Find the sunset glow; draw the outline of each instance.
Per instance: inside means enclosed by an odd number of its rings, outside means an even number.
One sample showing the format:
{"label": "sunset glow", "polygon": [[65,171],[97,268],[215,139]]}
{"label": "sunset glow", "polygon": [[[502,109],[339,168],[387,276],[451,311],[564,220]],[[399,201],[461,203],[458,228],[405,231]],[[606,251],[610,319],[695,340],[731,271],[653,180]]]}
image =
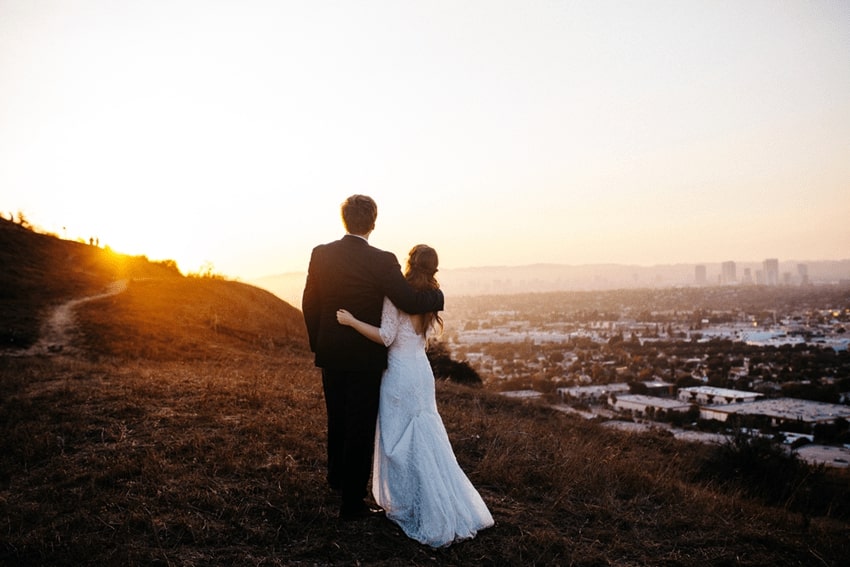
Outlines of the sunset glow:
{"label": "sunset glow", "polygon": [[375,2],[173,2],[0,0],[0,213],[23,212],[34,225],[68,238],[95,238],[117,251],[177,261],[183,272],[198,271],[206,262],[225,275],[243,278],[305,270],[312,246],[341,236],[338,205],[350,193],[367,193],[379,202],[379,219],[371,242],[403,257],[412,244],[425,241],[439,250],[444,268],[545,262],[651,264],[786,259],[845,259],[850,254],[850,3],[834,1],[648,2]]}

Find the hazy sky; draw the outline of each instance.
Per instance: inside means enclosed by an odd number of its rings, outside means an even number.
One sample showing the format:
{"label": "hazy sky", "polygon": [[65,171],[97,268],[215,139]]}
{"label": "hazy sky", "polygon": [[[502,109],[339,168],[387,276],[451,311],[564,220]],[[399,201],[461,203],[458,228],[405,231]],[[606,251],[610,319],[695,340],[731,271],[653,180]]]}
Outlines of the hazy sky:
{"label": "hazy sky", "polygon": [[652,1],[311,1],[0,0],[0,212],[23,212],[33,224],[69,238],[94,236],[117,251],[176,261],[185,273],[211,261],[218,273],[244,279],[306,268],[312,246],[340,237],[339,203],[351,193],[367,193],[378,201],[380,218],[371,242],[403,257],[412,244],[424,241],[438,248],[444,268],[548,262],[574,264],[611,262],[644,265],[684,262],[841,259],[850,257],[850,1]]}

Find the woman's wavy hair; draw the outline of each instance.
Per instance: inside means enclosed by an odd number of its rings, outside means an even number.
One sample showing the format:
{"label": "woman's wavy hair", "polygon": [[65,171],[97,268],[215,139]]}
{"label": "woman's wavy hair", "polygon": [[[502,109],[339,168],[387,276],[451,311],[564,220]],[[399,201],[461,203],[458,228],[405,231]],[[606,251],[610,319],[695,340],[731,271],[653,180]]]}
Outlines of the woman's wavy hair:
{"label": "woman's wavy hair", "polygon": [[[438,256],[436,250],[424,244],[419,244],[410,249],[405,272],[405,278],[415,290],[439,289],[440,287],[435,275],[438,270]],[[433,327],[438,327],[441,333],[443,326],[443,322],[437,311],[424,314],[424,326],[423,331]]]}

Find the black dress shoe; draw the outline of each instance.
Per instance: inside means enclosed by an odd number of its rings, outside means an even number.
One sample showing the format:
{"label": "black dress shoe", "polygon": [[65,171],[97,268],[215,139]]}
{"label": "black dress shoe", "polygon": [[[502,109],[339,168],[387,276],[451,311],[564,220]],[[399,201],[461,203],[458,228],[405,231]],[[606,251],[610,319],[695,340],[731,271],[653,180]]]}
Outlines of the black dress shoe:
{"label": "black dress shoe", "polygon": [[374,517],[381,517],[385,515],[385,510],[378,506],[372,506],[364,504],[363,505],[352,509],[344,508],[341,509],[339,517],[341,521],[354,521]]}

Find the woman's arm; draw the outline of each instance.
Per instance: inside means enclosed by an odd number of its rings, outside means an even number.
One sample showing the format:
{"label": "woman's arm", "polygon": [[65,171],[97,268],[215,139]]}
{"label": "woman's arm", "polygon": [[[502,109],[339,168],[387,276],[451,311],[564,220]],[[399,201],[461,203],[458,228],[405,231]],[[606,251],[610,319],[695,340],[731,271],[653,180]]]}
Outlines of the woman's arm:
{"label": "woman's arm", "polygon": [[367,338],[375,342],[383,345],[384,343],[383,339],[381,336],[379,328],[364,322],[355,318],[351,313],[344,309],[339,309],[337,312],[337,321],[343,325],[350,326]]}

